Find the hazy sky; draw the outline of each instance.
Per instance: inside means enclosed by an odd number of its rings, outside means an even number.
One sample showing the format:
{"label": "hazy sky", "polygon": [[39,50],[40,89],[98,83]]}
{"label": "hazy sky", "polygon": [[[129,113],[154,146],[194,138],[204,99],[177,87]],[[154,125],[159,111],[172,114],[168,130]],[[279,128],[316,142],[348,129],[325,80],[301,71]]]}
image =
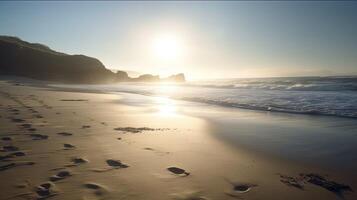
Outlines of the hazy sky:
{"label": "hazy sky", "polygon": [[[128,70],[165,75],[178,72],[184,72],[188,78],[215,78],[277,76],[326,75],[346,75],[357,74],[357,2],[270,2],[249,2],[237,1],[219,2],[212,1],[182,2],[112,2],[16,2],[0,2],[0,34],[17,36],[28,41],[46,44],[53,49],[71,54],[83,54],[98,58],[107,68]],[[153,53],[153,47],[163,34],[175,38],[174,59],[163,59]]]}

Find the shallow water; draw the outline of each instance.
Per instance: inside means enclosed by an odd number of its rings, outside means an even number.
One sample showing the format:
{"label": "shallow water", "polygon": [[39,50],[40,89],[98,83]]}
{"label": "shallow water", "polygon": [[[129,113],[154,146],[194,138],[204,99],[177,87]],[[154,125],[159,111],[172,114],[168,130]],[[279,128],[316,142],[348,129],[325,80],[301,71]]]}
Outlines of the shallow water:
{"label": "shallow water", "polygon": [[250,109],[253,110],[265,110],[275,112],[297,113],[301,114],[320,115],[328,115],[332,116],[357,118],[357,77],[302,77],[300,78],[271,78],[249,79],[232,79],[212,80],[189,82],[182,84],[170,84],[126,83],[107,85],[60,85],[63,87],[73,87],[100,90],[108,92],[125,92],[156,96],[164,96],[176,99],[218,105],[226,107]]}

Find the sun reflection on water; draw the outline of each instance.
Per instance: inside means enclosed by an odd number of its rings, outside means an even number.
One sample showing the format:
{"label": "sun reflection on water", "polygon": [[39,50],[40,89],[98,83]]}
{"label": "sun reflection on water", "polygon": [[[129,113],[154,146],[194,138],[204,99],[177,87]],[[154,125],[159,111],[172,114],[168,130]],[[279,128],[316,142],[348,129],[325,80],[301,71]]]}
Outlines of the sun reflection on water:
{"label": "sun reflection on water", "polygon": [[176,106],[174,102],[174,101],[167,97],[155,97],[155,102],[157,105],[158,114],[163,115],[169,116],[170,115],[175,115],[177,110]]}
{"label": "sun reflection on water", "polygon": [[177,111],[177,107],[175,101],[169,97],[177,93],[177,88],[178,87],[173,84],[162,84],[158,86],[157,85],[156,91],[159,96],[155,97],[155,103],[157,107],[158,113],[160,115],[170,116],[171,115],[176,115]]}

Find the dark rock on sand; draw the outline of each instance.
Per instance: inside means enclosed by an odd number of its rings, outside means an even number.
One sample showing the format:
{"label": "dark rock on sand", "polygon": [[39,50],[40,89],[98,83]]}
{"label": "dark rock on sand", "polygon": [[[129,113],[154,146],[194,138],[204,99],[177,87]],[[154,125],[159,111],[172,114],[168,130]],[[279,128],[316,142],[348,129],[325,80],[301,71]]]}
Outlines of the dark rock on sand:
{"label": "dark rock on sand", "polygon": [[304,187],[303,182],[304,180],[300,177],[295,177],[279,174],[281,179],[279,180],[283,183],[289,186],[290,186],[300,189],[302,189],[303,191]]}
{"label": "dark rock on sand", "polygon": [[177,175],[183,175],[187,176],[191,174],[190,173],[185,171],[186,170],[176,167],[168,167],[167,170]]}
{"label": "dark rock on sand", "polygon": [[128,165],[123,163],[119,160],[110,159],[106,160],[106,162],[109,166],[117,168],[127,168],[130,166]]}
{"label": "dark rock on sand", "polygon": [[347,185],[335,182],[335,181],[328,180],[328,179],[318,174],[311,173],[303,174],[303,173],[296,177],[294,177],[280,174],[281,182],[289,186],[292,186],[300,189],[304,189],[304,185],[308,183],[316,185],[334,193],[339,196],[343,196],[343,192],[353,191],[351,187]]}
{"label": "dark rock on sand", "polygon": [[126,132],[135,133],[139,133],[145,131],[155,131],[156,129],[145,127],[141,127],[137,128],[133,127],[117,127],[119,128],[114,128],[114,130]]}
{"label": "dark rock on sand", "polygon": [[306,181],[310,183],[321,187],[336,194],[337,195],[342,196],[343,192],[350,191],[352,191],[352,188],[349,186],[344,184],[338,183],[334,181],[328,180],[324,177],[320,175],[312,173],[308,173],[310,174],[301,174],[301,175]]}

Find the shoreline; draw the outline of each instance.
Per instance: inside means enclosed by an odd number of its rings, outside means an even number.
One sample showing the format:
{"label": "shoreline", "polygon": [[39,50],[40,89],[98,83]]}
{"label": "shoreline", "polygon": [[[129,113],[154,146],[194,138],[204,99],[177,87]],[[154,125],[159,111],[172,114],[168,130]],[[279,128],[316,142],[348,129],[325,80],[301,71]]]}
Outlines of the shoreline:
{"label": "shoreline", "polygon": [[[161,108],[156,105],[147,106],[148,102],[127,103],[124,95],[81,92],[55,91],[50,89],[24,86],[13,86],[7,83],[1,82],[1,109],[5,111],[1,118],[1,137],[11,133],[12,141],[2,143],[12,145],[25,150],[26,156],[13,159],[15,163],[26,161],[35,163],[30,166],[20,166],[0,171],[0,175],[9,180],[9,182],[0,181],[1,186],[4,190],[0,197],[2,199],[26,192],[36,196],[37,192],[31,193],[31,187],[14,188],[14,185],[23,184],[28,180],[36,186],[60,170],[55,168],[63,168],[70,171],[71,177],[53,183],[60,191],[50,199],[76,199],[80,198],[97,199],[188,199],[192,197],[204,199],[234,199],[238,198],[251,199],[303,199],[338,199],[337,195],[323,188],[310,184],[303,184],[304,190],[287,185],[286,179],[291,182],[300,173],[310,174],[316,172],[324,176],[325,172],[330,172],[327,179],[343,183],[356,188],[356,176],[348,177],[338,172],[332,172],[309,166],[303,166],[277,159],[246,149],[234,148],[220,139],[216,138],[214,126],[221,126],[208,120],[186,115],[185,110],[178,105],[177,110],[170,110],[170,106]],[[129,167],[113,170],[104,163],[110,159],[119,159]],[[176,176],[165,169],[171,166],[182,168],[191,174],[186,177]],[[249,192],[240,192],[232,189],[232,182],[248,184]],[[84,161],[71,167],[65,167],[75,155]],[[24,123],[31,123],[35,133],[43,136],[36,136],[29,130],[20,127]],[[69,150],[61,150],[63,143],[73,144],[76,148]],[[355,193],[347,192],[344,199],[354,199]],[[27,108],[17,104],[20,102],[38,113],[28,113]],[[63,132],[73,133],[67,137],[58,134]],[[94,193],[92,188],[99,188],[100,195]],[[14,119],[24,119],[24,122],[10,122]],[[93,183],[89,189],[83,186]],[[196,104],[191,107],[185,105],[187,109],[191,110]],[[126,129],[127,125],[135,129]],[[40,113],[42,118],[35,117]],[[143,131],[137,128],[146,127]]]}
{"label": "shoreline", "polygon": [[[174,104],[178,104],[178,107],[183,106],[191,105],[191,108],[196,107],[201,107],[215,112],[221,113],[226,117],[230,117],[239,113],[246,113],[255,115],[260,117],[263,116],[264,120],[271,120],[271,118],[276,118],[297,120],[308,120],[315,123],[323,122],[325,125],[331,122],[339,121],[349,123],[343,125],[350,129],[357,130],[357,125],[354,124],[355,118],[347,117],[341,117],[326,115],[314,115],[298,113],[280,112],[260,110],[245,109],[245,108],[228,107],[217,105],[207,104],[200,102],[191,101],[176,99],[170,99],[171,102],[185,102],[183,103],[172,103]],[[270,157],[270,159],[282,160],[286,162],[293,162],[296,164],[302,164],[317,168],[326,169],[324,170],[330,171],[342,169],[347,170],[351,172],[357,165],[356,161],[351,167],[349,163],[326,166],[327,163],[318,164],[312,160],[308,161],[301,158],[294,158],[279,155],[275,152],[266,152],[267,148],[263,149],[258,149],[252,146],[252,144],[246,144],[238,143],[216,133],[210,133],[219,140],[223,140],[226,144],[238,149],[249,152],[255,155],[262,155]],[[51,84],[42,84],[40,80],[37,84],[31,86],[45,89],[45,90],[61,92],[70,92],[116,95],[123,97],[128,97],[128,100],[133,97],[141,99],[142,98],[146,98],[146,100],[161,97],[157,96],[154,96],[129,92],[117,92],[105,91],[97,89],[89,89],[77,88],[69,87],[54,86]],[[197,117],[208,121],[218,127],[228,125],[218,121],[216,116],[207,116],[207,113],[197,112],[197,109],[193,109],[188,112],[174,110],[175,114],[182,115],[186,115],[192,117]],[[137,106],[141,107],[142,105],[135,103],[129,102],[128,106]],[[240,120],[245,115],[238,114]],[[148,104],[143,106],[153,106]],[[124,102],[116,102],[120,104]],[[357,178],[357,172],[356,175],[356,180]],[[31,80],[29,80],[30,84]]]}

